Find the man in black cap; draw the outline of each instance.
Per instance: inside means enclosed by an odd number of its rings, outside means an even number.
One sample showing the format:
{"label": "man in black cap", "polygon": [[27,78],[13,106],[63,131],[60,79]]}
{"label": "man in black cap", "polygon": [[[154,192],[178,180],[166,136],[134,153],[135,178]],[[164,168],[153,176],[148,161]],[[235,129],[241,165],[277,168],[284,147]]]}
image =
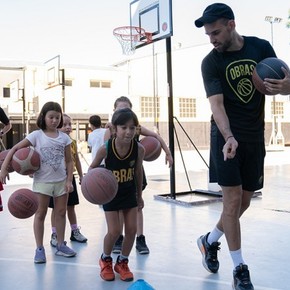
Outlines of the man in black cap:
{"label": "man in black cap", "polygon": [[230,7],[222,3],[216,3],[207,7],[200,18],[194,22],[197,27],[204,27],[205,31],[214,47],[212,51],[202,60],[202,73],[206,94],[212,109],[210,154],[215,168],[218,183],[221,187],[223,194],[223,209],[219,220],[214,229],[210,232],[200,237],[197,241],[198,246],[202,254],[204,267],[210,272],[215,273],[220,269],[217,253],[220,248],[220,238],[224,233],[234,265],[233,276],[233,288],[237,290],[253,290],[254,288],[251,282],[248,267],[244,261],[241,249],[241,241],[240,218],[249,206],[252,197],[255,191],[263,188],[265,146],[264,141],[264,110],[265,96],[255,89],[252,80],[252,73],[257,63],[268,57],[276,57],[274,50],[268,41],[254,37],[241,36],[237,33],[234,13]]}

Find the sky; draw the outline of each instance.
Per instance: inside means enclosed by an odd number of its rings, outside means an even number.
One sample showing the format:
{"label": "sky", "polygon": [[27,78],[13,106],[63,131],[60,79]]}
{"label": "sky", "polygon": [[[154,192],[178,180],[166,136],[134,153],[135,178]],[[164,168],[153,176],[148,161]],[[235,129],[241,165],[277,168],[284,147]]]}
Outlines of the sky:
{"label": "sky", "polygon": [[[0,47],[0,61],[22,61],[43,63],[59,54],[60,56],[61,64],[100,65],[112,65],[129,57],[122,55],[121,46],[114,37],[112,32],[115,27],[129,25],[129,8],[130,0],[41,0],[2,0],[0,4],[0,33],[2,41]],[[273,24],[273,31],[274,47],[279,58],[290,64],[290,29],[285,28],[290,6],[289,0],[266,0],[262,1],[248,0],[239,1],[233,0],[223,1],[231,6],[236,16],[237,31],[243,35],[254,35],[271,41],[271,24],[263,19],[268,15],[283,18],[282,23]],[[182,48],[205,46],[204,54],[211,49],[203,28],[197,29],[194,25],[194,20],[200,16],[207,5],[214,3],[214,1],[202,0],[172,0],[173,28],[172,46]],[[137,50],[132,58],[151,53],[152,47],[148,46]],[[155,44],[156,51],[165,51],[165,41],[162,40]]]}

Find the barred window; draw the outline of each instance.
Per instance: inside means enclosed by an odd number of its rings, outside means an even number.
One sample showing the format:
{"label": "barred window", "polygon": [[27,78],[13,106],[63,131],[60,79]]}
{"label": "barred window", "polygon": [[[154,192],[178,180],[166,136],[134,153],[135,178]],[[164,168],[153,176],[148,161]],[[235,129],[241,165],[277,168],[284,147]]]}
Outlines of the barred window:
{"label": "barred window", "polygon": [[140,98],[141,102],[141,117],[144,118],[159,118],[160,114],[160,101],[159,97],[153,98],[155,97],[142,97]]}
{"label": "barred window", "polygon": [[179,103],[180,117],[183,118],[195,118],[196,116],[196,99],[190,98],[179,98]]}
{"label": "barred window", "polygon": [[282,118],[284,118],[284,102],[274,101],[276,102],[271,102],[271,111],[272,115],[277,115],[281,117]]}

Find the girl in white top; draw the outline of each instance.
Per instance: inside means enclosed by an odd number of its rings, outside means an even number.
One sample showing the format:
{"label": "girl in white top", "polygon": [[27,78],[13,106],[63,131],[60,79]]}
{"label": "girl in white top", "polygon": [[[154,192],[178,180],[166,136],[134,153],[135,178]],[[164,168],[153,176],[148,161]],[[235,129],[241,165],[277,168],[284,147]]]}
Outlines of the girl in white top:
{"label": "girl in white top", "polygon": [[9,175],[7,169],[8,165],[12,159],[14,153],[21,148],[32,146],[39,153],[41,160],[41,164],[39,170],[34,173],[33,178],[33,191],[37,194],[39,205],[34,217],[34,233],[37,247],[34,260],[35,263],[46,263],[45,251],[43,245],[44,227],[44,223],[47,212],[49,201],[52,195],[54,199],[56,228],[58,241],[56,255],[71,257],[77,254],[65,244],[64,238],[66,217],[66,210],[68,194],[73,190],[72,182],[73,174],[73,163],[71,151],[71,140],[68,135],[58,130],[63,126],[63,118],[61,106],[57,103],[53,102],[47,102],[42,108],[37,120],[37,125],[40,129],[28,134],[25,139],[14,145],[7,155],[3,163],[0,175],[0,181],[6,184],[6,176],[9,180]]}

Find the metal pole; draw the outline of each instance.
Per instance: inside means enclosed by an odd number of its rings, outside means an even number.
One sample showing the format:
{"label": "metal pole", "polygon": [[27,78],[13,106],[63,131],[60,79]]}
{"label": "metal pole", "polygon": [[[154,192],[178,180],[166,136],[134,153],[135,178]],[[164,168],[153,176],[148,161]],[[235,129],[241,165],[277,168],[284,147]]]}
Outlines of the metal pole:
{"label": "metal pole", "polygon": [[64,113],[65,111],[65,71],[64,69],[60,69],[61,73],[61,77],[62,93],[62,109]]}
{"label": "metal pole", "polygon": [[130,96],[131,90],[131,74],[130,65],[130,61],[128,58],[127,63],[127,71],[128,77],[127,82],[128,90],[127,88],[128,94],[128,96]]}
{"label": "metal pole", "polygon": [[[167,70],[168,92],[168,118],[169,144],[169,148],[171,152],[174,161],[174,134],[173,113],[173,102],[172,71],[172,66],[171,45],[171,37],[167,37],[169,38],[166,38],[166,44],[167,66]],[[172,166],[170,169],[170,186],[171,198],[176,199],[176,195],[175,176],[175,165],[174,162]]]}
{"label": "metal pole", "polygon": [[153,59],[152,57],[153,67],[153,94],[154,110],[154,127],[157,128],[157,115],[156,98],[156,83],[155,78],[156,80],[155,65],[155,52],[154,43],[152,43],[152,53]]}
{"label": "metal pole", "polygon": [[26,109],[25,92],[25,68],[23,68],[23,80],[22,97],[22,103],[23,107],[22,118],[23,130],[22,128],[23,132],[23,140],[28,132],[26,132],[25,115],[26,117]]}

